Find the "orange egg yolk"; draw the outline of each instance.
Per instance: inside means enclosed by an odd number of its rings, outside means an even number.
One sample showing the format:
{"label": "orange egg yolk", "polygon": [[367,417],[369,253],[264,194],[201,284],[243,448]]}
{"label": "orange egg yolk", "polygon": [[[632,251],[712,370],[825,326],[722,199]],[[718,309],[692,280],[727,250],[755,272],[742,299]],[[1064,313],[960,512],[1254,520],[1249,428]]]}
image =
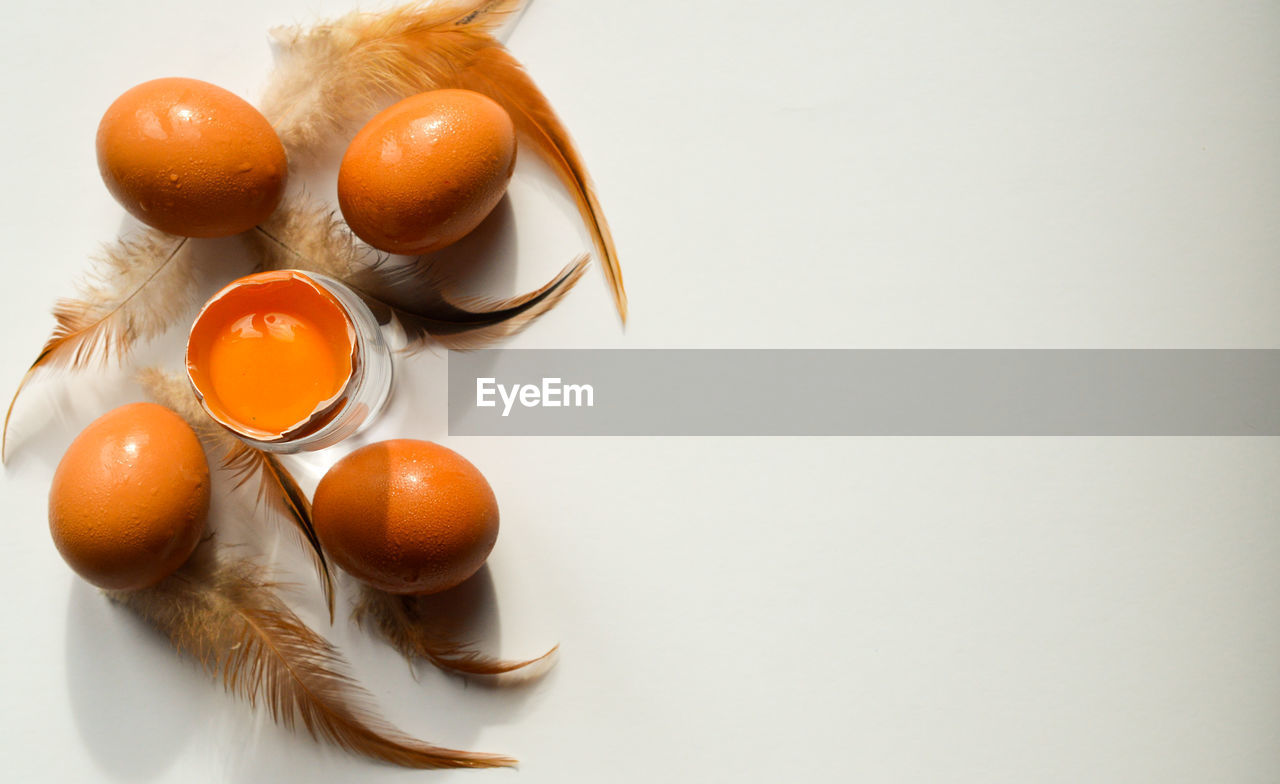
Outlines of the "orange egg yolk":
{"label": "orange egg yolk", "polygon": [[294,272],[272,272],[249,276],[232,284],[209,303],[193,327],[188,347],[189,374],[212,414],[242,431],[278,435],[299,425],[323,411],[343,389],[353,368],[353,336],[346,313],[332,295],[302,274]]}

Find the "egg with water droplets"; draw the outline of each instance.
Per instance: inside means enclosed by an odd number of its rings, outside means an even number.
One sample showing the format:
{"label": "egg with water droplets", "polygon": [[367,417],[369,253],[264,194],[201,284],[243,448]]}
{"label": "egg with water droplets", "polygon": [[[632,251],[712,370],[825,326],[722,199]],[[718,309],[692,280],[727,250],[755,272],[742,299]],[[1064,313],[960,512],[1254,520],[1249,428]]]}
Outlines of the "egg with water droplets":
{"label": "egg with water droplets", "polygon": [[151,403],[137,403],[116,408],[91,423],[72,441],[55,471],[49,495],[49,525],[56,548],[71,568],[90,583],[105,589],[134,590],[154,585],[186,562],[201,538],[210,503],[210,473],[204,452],[193,430],[171,410]]}
{"label": "egg with water droplets", "polygon": [[456,586],[477,572],[490,554],[498,536],[499,516],[496,498],[487,480],[474,465],[457,453],[435,443],[409,439],[396,439],[363,446],[336,463],[321,480],[314,495],[313,522],[323,548],[340,567],[372,586],[394,594],[431,594]]}
{"label": "egg with water droplets", "polygon": [[183,78],[162,78],[140,84],[123,93],[107,110],[99,125],[96,143],[100,172],[111,194],[139,221],[168,233],[192,237],[230,236],[249,229],[270,217],[283,196],[287,173],[285,150],[271,125],[253,106],[227,90],[199,80]]}
{"label": "egg with water droplets", "polygon": [[502,199],[514,169],[516,146],[513,122],[505,110],[490,98],[469,90],[443,89],[408,97],[375,116],[352,140],[341,163],[337,185],[340,210],[352,231],[371,246],[389,253],[415,255],[439,249],[457,241],[477,227]]}

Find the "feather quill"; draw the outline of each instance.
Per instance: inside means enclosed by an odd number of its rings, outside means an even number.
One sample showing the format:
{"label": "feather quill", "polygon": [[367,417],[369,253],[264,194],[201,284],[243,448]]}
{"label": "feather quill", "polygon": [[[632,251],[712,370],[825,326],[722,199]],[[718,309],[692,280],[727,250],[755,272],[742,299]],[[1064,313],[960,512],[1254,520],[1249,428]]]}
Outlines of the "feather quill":
{"label": "feather quill", "polygon": [[129,355],[135,344],[161,334],[194,304],[194,282],[195,262],[191,253],[184,251],[186,240],[148,228],[133,237],[119,239],[103,248],[94,259],[91,271],[81,283],[77,297],[58,300],[53,312],[56,322],[54,330],[37,357],[23,377],[7,409],[0,439],[0,462],[7,458],[7,433],[16,401],[27,384],[40,369],[60,367],[81,369],[94,362],[121,361]]}
{"label": "feather quill", "polygon": [[240,487],[255,479],[258,483],[258,502],[292,522],[310,554],[321,585],[331,624],[335,616],[335,591],[332,570],[323,551],[312,521],[311,503],[292,475],[276,455],[253,448],[242,442],[212,420],[199,405],[188,383],[180,377],[154,368],[145,368],[137,374],[138,382],[155,401],[173,410],[186,421],[210,450],[219,455],[222,465],[233,473]]}
{"label": "feather quill", "polygon": [[[398,596],[364,585],[352,617],[361,626],[378,632],[407,659],[423,658],[442,670],[465,676],[494,676],[509,673],[536,665],[549,665],[558,649],[557,645],[540,656],[525,660],[503,660],[480,653],[470,645],[452,638],[451,632],[434,621],[431,612],[431,596]],[[544,673],[547,668],[541,666],[532,671],[531,678]]]}
{"label": "feather quill", "polygon": [[490,34],[505,16],[521,8],[518,0],[412,3],[381,14],[354,13],[304,31],[293,27],[276,33],[282,56],[261,103],[265,113],[294,157],[315,152],[323,143],[368,115],[384,100],[444,87],[459,87],[482,92],[503,106],[511,116],[519,135],[555,173],[572,195],[601,262],[620,317],[625,324],[628,310],[627,298],[613,238],[581,155],[548,101],[518,61]]}
{"label": "feather quill", "polygon": [[381,323],[394,322],[404,331],[410,350],[433,344],[456,349],[476,348],[517,333],[554,307],[580,279],[589,263],[585,255],[574,260],[547,284],[532,292],[506,299],[492,300],[479,299],[449,300],[442,294],[447,281],[428,266],[393,267],[385,258],[356,242],[348,230],[327,209],[309,204],[288,204],[279,208],[274,216],[247,236],[255,244],[262,266],[268,269],[294,268],[339,278],[360,295]]}
{"label": "feather quill", "polygon": [[247,560],[221,560],[206,542],[185,566],[155,587],[131,592],[106,592],[110,598],[134,611],[164,634],[178,650],[198,660],[207,671],[221,679],[225,688],[255,705],[264,702],[273,720],[291,730],[301,727],[316,740],[325,741],[366,757],[410,768],[501,767],[516,764],[510,757],[441,748],[410,738],[376,714],[371,695],[353,680],[347,662],[329,642],[303,623],[280,598],[259,567]]}

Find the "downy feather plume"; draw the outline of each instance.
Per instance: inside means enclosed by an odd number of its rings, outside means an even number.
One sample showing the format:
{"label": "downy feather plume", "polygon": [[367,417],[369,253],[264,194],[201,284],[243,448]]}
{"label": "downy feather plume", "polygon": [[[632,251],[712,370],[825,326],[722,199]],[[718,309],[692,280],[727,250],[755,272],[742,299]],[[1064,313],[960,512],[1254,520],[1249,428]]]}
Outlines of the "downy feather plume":
{"label": "downy feather plume", "polygon": [[39,369],[60,367],[81,369],[95,362],[121,361],[129,355],[135,344],[163,333],[185,312],[194,305],[195,262],[191,253],[185,251],[186,239],[148,229],[128,238],[121,238],[103,248],[95,258],[91,271],[81,283],[78,296],[57,301],[53,312],[56,322],[53,332],[19,384],[6,413],[0,441],[0,461],[7,457],[7,433],[14,406],[22,390]]}
{"label": "downy feather plume", "polygon": [[422,658],[444,671],[466,676],[493,676],[509,673],[536,665],[540,665],[527,673],[528,678],[544,674],[558,649],[558,645],[538,657],[525,660],[502,660],[482,654],[468,644],[453,638],[453,633],[442,625],[433,613],[431,603],[435,596],[406,596],[394,595],[369,586],[364,586],[352,617],[361,626],[379,633],[407,659]]}
{"label": "downy feather plume", "polygon": [[581,156],[548,101],[518,61],[490,34],[506,15],[520,9],[519,0],[473,0],[469,2],[412,3],[381,14],[354,13],[306,30],[290,28],[276,32],[281,58],[262,101],[262,108],[294,159],[313,152],[377,108],[380,102],[443,87],[461,87],[485,94],[504,107],[511,116],[521,139],[553,170],[572,195],[600,259],[622,322],[627,317],[627,299],[612,235]]}
{"label": "downy feather plume", "polygon": [[439,78],[455,73],[478,49],[491,45],[490,33],[523,4],[523,0],[440,0],[410,3],[385,13],[355,12],[308,28],[283,26],[271,32],[279,48],[277,66],[260,102],[261,110],[275,128],[291,159],[312,154],[376,110],[383,101],[430,89]]}
{"label": "downy feather plume", "polygon": [[138,382],[153,400],[175,411],[197,434],[210,451],[220,456],[221,464],[236,477],[238,487],[256,479],[258,483],[258,502],[292,522],[311,555],[322,588],[331,624],[335,614],[335,594],[332,570],[322,549],[312,521],[311,503],[292,475],[276,455],[249,446],[213,421],[199,405],[187,381],[179,376],[153,368],[145,368],[137,374]]}
{"label": "downy feather plume", "polygon": [[180,570],[154,587],[130,592],[106,592],[111,599],[129,608],[158,629],[180,651],[199,661],[208,672],[220,678],[227,690],[244,698],[253,706],[264,702],[273,720],[291,730],[302,727],[316,740],[325,741],[366,757],[410,768],[500,767],[516,764],[510,757],[439,748],[408,737],[378,716],[371,695],[353,680],[348,663],[331,644],[303,623],[282,601],[259,567],[247,560],[228,560],[218,555],[207,541]]}
{"label": "downy feather plume", "polygon": [[449,300],[442,294],[447,282],[427,265],[395,266],[357,241],[327,208],[306,204],[285,204],[264,224],[246,235],[257,247],[257,255],[265,269],[296,269],[327,275],[343,281],[361,296],[381,323],[395,322],[404,332],[410,350],[433,344],[456,349],[477,348],[517,333],[555,306],[581,278],[588,264],[587,256],[578,257],[542,288],[516,297],[498,300],[473,299]]}

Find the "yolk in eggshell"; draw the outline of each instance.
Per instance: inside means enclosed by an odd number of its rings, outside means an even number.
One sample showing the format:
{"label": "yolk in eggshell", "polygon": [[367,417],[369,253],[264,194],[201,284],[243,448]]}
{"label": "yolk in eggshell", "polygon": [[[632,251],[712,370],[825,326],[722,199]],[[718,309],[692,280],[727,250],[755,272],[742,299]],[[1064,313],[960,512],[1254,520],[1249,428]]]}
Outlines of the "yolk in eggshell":
{"label": "yolk in eggshell", "polygon": [[300,272],[282,271],[253,274],[233,283],[211,299],[194,324],[188,343],[188,373],[209,412],[225,424],[250,436],[278,435],[317,418],[327,422],[326,413],[336,413],[337,399],[345,387],[356,362],[354,332],[346,312],[334,296]]}

